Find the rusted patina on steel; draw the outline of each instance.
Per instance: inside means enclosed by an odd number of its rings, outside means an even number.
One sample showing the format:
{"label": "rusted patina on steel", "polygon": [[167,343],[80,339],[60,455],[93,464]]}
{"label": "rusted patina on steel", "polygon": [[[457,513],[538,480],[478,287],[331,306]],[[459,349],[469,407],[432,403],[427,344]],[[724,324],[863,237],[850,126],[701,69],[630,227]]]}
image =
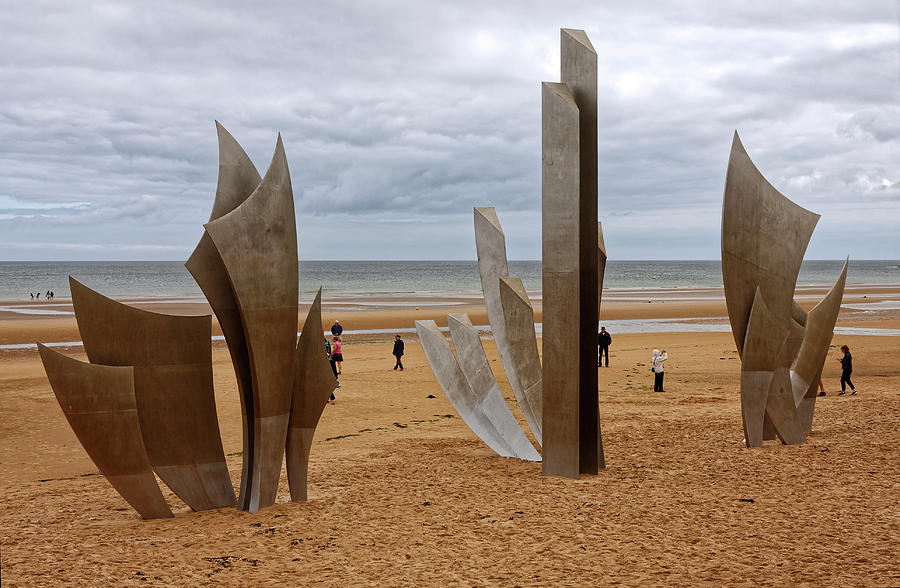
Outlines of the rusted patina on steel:
{"label": "rusted patina on steel", "polygon": [[214,397],[211,358],[211,316],[174,316],[145,311],[117,302],[94,291],[70,277],[70,288],[77,321],[85,350],[91,363],[112,366],[133,366],[136,403],[144,443],[150,463],[163,481],[195,511],[235,505],[235,498],[222,447]]}
{"label": "rusted patina on steel", "polygon": [[135,397],[133,367],[95,365],[67,357],[38,343],[39,352],[52,389],[73,431],[90,458],[117,492],[145,519],[169,518],[173,515],[159,488],[143,442]]}
{"label": "rusted patina on steel", "polygon": [[286,448],[286,467],[291,497],[292,501],[307,501],[307,479],[310,449],[315,431],[324,409],[337,383],[328,360],[323,333],[321,310],[321,289],[320,287],[309,310],[296,347],[293,393]]}
{"label": "rusted patina on steel", "polygon": [[294,379],[293,369],[297,334],[298,278],[297,237],[290,175],[280,134],[271,163],[257,189],[236,209],[204,225],[223,262],[237,303],[249,355],[252,381],[252,428],[250,479],[245,482],[249,494],[245,507],[253,513],[274,503],[283,462]]}
{"label": "rusted patina on steel", "polygon": [[[246,511],[249,507],[249,491],[247,484],[251,478],[250,473],[253,450],[252,379],[250,361],[238,306],[223,262],[209,235],[204,231],[199,243],[185,265],[200,287],[215,314],[227,344],[235,372],[242,409],[243,425],[243,470],[237,507]],[[260,183],[261,178],[256,168],[241,146],[223,126],[216,121],[219,151],[219,167],[217,188],[210,219],[214,220],[230,212],[245,201]]]}

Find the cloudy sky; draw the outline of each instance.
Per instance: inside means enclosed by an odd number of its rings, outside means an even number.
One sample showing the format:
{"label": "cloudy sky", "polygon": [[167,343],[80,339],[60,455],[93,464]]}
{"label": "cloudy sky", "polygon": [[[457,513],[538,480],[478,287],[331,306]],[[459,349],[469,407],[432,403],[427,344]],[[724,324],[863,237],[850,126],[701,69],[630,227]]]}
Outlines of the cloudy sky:
{"label": "cloudy sky", "polygon": [[822,215],[807,258],[900,258],[900,45],[898,0],[746,2],[606,2],[404,1],[312,2],[33,2],[4,2],[0,17],[0,260],[184,260],[193,248],[211,209],[217,172],[216,119],[231,131],[264,174],[278,133],[282,133],[291,169],[302,259],[474,259],[472,206],[495,205],[505,230],[511,259],[540,258],[540,81],[559,81],[559,27],[585,28],[599,55],[600,214],[610,259],[718,259],[722,189],[732,135],[737,128],[751,157],[771,182],[794,201]]}

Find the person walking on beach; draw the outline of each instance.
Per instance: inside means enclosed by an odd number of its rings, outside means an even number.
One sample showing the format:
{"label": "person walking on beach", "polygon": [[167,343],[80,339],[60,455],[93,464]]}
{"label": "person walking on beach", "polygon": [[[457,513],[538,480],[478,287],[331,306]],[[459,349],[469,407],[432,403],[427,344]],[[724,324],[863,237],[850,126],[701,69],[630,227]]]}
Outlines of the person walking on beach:
{"label": "person walking on beach", "polygon": [[[327,338],[324,335],[324,328],[323,330],[323,337],[325,345],[326,352],[326,356],[328,357],[330,365],[336,380],[338,379],[337,371],[333,360],[331,357],[331,345]],[[335,398],[334,393],[332,392],[329,400],[333,405]],[[337,384],[337,388],[340,388],[342,386],[338,380]]]}
{"label": "person walking on beach", "polygon": [[603,365],[603,355],[606,354],[606,367],[609,367],[609,347],[611,343],[611,335],[606,331],[606,327],[602,326],[598,335],[598,344],[599,350],[598,367]]}
{"label": "person walking on beach", "polygon": [[652,352],[652,367],[651,369],[654,373],[654,392],[663,392],[664,368],[663,362],[667,360],[668,356],[666,350],[660,351],[655,348]]}
{"label": "person walking on beach", "polygon": [[846,391],[846,386],[849,385],[852,391],[851,395],[857,395],[858,393],[850,379],[852,372],[852,357],[848,346],[843,344],[840,348],[843,353],[842,357],[837,359],[841,363],[842,373],[840,381],[841,385],[841,392],[837,395],[845,395]]}
{"label": "person walking on beach", "polygon": [[333,326],[332,324],[331,331],[332,335],[336,336],[340,336],[342,333],[343,329],[338,320],[335,320]]}
{"label": "person walking on beach", "polygon": [[402,371],[404,368],[401,361],[404,351],[405,344],[401,337],[401,335],[397,334],[394,341],[392,354],[396,357],[396,361],[395,365],[393,369]]}
{"label": "person walking on beach", "polygon": [[339,376],[342,374],[342,364],[343,360],[342,351],[342,344],[339,336],[335,335],[333,338],[332,344],[331,359],[334,364],[336,371],[336,375]]}

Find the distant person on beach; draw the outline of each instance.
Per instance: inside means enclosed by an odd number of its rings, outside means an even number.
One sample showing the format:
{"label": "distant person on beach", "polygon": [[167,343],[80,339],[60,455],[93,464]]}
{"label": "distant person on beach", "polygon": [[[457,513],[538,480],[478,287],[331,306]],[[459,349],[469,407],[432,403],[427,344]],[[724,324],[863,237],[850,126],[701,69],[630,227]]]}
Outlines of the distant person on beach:
{"label": "distant person on beach", "polygon": [[820,377],[818,384],[819,392],[818,396],[826,396],[825,390],[824,389],[824,385],[822,380]]}
{"label": "distant person on beach", "polygon": [[32,302],[35,298],[35,296],[33,292],[31,293],[30,294]]}
{"label": "distant person on beach", "polygon": [[852,357],[848,346],[843,344],[840,348],[843,353],[842,357],[837,359],[841,363],[842,373],[840,381],[841,385],[841,392],[837,395],[845,395],[846,391],[846,386],[849,385],[852,391],[851,395],[857,395],[858,393],[850,379],[852,372]]}
{"label": "distant person on beach", "polygon": [[342,344],[339,336],[335,335],[332,342],[331,360],[333,361],[336,371],[336,375],[339,376],[342,374],[342,364],[343,360],[342,351]]}
{"label": "distant person on beach", "polygon": [[37,300],[40,300],[41,293],[39,291],[36,296]]}
{"label": "distant person on beach", "polygon": [[599,350],[598,367],[603,365],[603,355],[606,354],[606,367],[609,367],[609,347],[611,343],[611,335],[606,331],[606,327],[604,325],[598,334],[598,344]]}
{"label": "distant person on beach", "polygon": [[332,324],[331,331],[332,335],[336,336],[340,336],[342,333],[343,329],[338,320],[335,320],[333,326]]}
{"label": "distant person on beach", "polygon": [[663,392],[664,368],[663,362],[667,360],[668,356],[666,350],[660,351],[655,348],[652,352],[652,367],[651,369],[654,373],[654,392]]}
{"label": "distant person on beach", "polygon": [[405,345],[403,339],[402,341],[401,335],[397,334],[394,341],[392,354],[396,357],[396,361],[395,365],[393,369],[396,370],[398,369],[402,371],[404,368],[401,359],[404,353],[404,349]]}
{"label": "distant person on beach", "polygon": [[[336,380],[338,379],[337,370],[334,362],[331,358],[331,345],[327,338],[324,334],[324,328],[323,330],[323,337],[325,345],[326,353],[328,359]],[[335,398],[333,392],[332,392],[329,400],[333,405]],[[337,383],[337,388],[341,387],[339,380]]]}

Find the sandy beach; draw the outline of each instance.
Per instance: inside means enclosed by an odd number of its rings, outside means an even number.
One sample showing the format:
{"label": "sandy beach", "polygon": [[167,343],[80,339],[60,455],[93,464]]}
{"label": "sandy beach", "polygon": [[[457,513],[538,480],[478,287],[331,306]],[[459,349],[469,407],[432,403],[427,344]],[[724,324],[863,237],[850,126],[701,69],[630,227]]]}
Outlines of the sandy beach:
{"label": "sandy beach", "polygon": [[[576,480],[541,477],[539,464],[497,457],[467,429],[441,391],[413,334],[407,335],[406,371],[392,371],[391,330],[410,329],[415,319],[432,318],[445,325],[447,312],[468,312],[476,326],[488,323],[483,305],[476,297],[448,296],[325,301],[325,325],[338,318],[345,327],[344,373],[336,404],[325,408],[311,452],[309,503],[290,503],[284,476],[277,504],[254,515],[232,509],[193,513],[163,486],[175,519],[143,522],[99,474],[68,427],[30,342],[78,342],[77,324],[71,314],[26,314],[6,308],[24,303],[0,302],[0,345],[24,347],[0,349],[0,553],[3,586],[64,585],[519,585],[676,584],[745,585],[776,584],[900,586],[900,512],[895,504],[900,475],[900,389],[900,336],[836,334],[823,375],[828,396],[819,399],[808,444],[788,447],[771,442],[754,451],[743,448],[739,398],[739,362],[730,332],[613,332],[610,367],[599,369],[601,422],[608,468],[597,476]],[[601,320],[726,320],[721,290],[625,291],[605,293]],[[900,286],[850,286],[837,327],[867,333],[900,329]],[[214,375],[222,440],[235,487],[240,482],[241,415],[231,363],[224,342],[213,341]],[[851,346],[858,397],[838,397],[838,345]],[[201,314],[209,311],[201,301],[133,301],[139,307],[170,313]],[[648,366],[651,348],[667,348],[666,393],[654,393]],[[483,341],[501,388],[521,423],[492,340]],[[825,289],[798,289],[800,304],[809,309]],[[77,345],[58,349],[84,360],[83,350]],[[47,310],[72,311],[61,299]]]}

